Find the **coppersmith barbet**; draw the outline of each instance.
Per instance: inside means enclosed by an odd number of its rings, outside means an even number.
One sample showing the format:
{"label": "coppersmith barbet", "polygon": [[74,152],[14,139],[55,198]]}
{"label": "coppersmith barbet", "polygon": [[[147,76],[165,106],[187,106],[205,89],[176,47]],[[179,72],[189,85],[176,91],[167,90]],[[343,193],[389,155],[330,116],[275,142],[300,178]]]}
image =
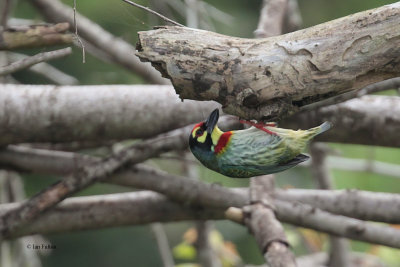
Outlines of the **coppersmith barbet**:
{"label": "coppersmith barbet", "polygon": [[190,135],[189,142],[190,148],[195,157],[205,166],[210,169],[227,176],[235,178],[244,178],[280,172],[295,166],[300,163],[310,158],[300,152],[305,149],[307,144],[313,137],[326,131],[331,127],[330,123],[326,122],[319,126],[308,130],[296,130],[284,129],[276,127],[272,124],[266,124],[261,127],[260,124],[252,124],[258,127],[253,127],[243,130],[222,132],[217,125],[219,117],[219,112],[216,108],[206,120],[195,125]]}

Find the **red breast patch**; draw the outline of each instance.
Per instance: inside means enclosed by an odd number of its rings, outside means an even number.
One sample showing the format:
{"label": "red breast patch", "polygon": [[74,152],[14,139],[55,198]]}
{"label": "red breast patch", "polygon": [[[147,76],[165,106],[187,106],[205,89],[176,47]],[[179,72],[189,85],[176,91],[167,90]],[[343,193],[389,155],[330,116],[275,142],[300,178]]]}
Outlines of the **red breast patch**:
{"label": "red breast patch", "polygon": [[229,131],[224,133],[223,133],[219,139],[217,144],[214,149],[214,153],[218,154],[222,152],[226,147],[228,144],[233,133],[231,132],[233,131]]}

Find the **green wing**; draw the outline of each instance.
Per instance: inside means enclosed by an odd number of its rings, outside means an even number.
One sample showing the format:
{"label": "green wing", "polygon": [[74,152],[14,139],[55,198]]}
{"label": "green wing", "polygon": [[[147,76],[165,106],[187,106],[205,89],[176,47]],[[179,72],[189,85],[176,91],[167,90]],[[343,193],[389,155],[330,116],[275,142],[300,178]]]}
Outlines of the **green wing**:
{"label": "green wing", "polygon": [[220,170],[224,175],[236,178],[247,178],[255,176],[270,174],[280,172],[293,167],[302,162],[303,162],[310,158],[304,154],[300,154],[288,162],[270,166],[248,165],[223,165]]}
{"label": "green wing", "polygon": [[282,138],[276,135],[271,135],[255,128],[250,128],[248,129],[239,131],[235,131],[231,138],[232,138],[223,154],[219,156],[220,166],[225,165],[249,166],[268,165],[276,165],[282,160],[276,157],[277,155],[284,154],[287,147],[285,146]]}

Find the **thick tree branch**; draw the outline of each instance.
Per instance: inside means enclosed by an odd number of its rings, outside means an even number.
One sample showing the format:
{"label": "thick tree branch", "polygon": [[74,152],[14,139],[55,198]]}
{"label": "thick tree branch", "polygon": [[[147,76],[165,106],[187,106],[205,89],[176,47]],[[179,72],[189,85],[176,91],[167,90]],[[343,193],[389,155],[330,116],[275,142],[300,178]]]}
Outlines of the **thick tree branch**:
{"label": "thick tree branch", "polygon": [[[199,219],[222,219],[224,215],[223,210],[188,206],[182,206],[175,202],[169,200],[160,194],[148,191],[117,194],[107,195],[101,195],[86,197],[78,197],[67,199],[54,208],[50,211],[43,214],[38,218],[19,230],[12,232],[9,238],[11,238],[38,233],[46,234],[99,228],[145,224],[156,222],[166,222]],[[0,205],[0,215],[17,210],[21,204],[13,203]]]}
{"label": "thick tree branch", "polygon": [[240,39],[200,30],[178,27],[162,27],[156,30],[139,32],[138,55],[143,61],[151,61],[164,76],[170,78],[181,98],[204,100],[215,100],[223,104],[225,112],[249,119],[271,119],[296,112],[299,107],[349,91],[358,89],[372,83],[399,76],[400,68],[400,2],[375,9],[366,11],[306,29],[280,36],[263,39]]}
{"label": "thick tree branch", "polygon": [[[142,165],[137,165],[130,168],[125,168],[112,176],[107,182],[130,187],[152,190],[162,193],[177,201],[192,204],[214,207],[241,207],[249,203],[246,189],[235,190],[236,194],[232,193],[230,189],[214,185],[210,185],[195,180],[177,176]],[[284,190],[276,189],[274,195],[277,199],[308,204],[333,213],[364,220],[368,220],[396,224],[400,224],[400,215],[397,211],[400,207],[400,197],[396,194],[351,190],[312,190],[294,189]],[[22,171],[51,174],[67,174],[76,172],[79,168],[86,164],[91,164],[99,160],[91,157],[68,152],[51,151],[14,146],[9,146],[8,148],[0,152],[0,165]]]}
{"label": "thick tree branch", "polygon": [[65,32],[69,29],[69,23],[63,23],[63,21],[59,21],[59,23],[52,25],[40,25],[18,26],[9,27],[3,31],[0,31],[0,50],[12,50],[16,49],[38,47],[59,45],[66,44],[71,44],[73,41],[73,35]]}
{"label": "thick tree branch", "polygon": [[0,145],[25,142],[52,142],[116,140],[131,138],[147,138],[157,134],[203,120],[217,104],[212,102],[199,104],[195,101],[186,101],[182,103],[176,95],[171,86],[148,86],[144,85],[136,86],[83,86],[79,87],[16,85],[0,85],[0,92],[2,96],[0,100]]}
{"label": "thick tree branch", "polygon": [[296,203],[301,203],[308,204],[326,211],[362,220],[384,222],[394,224],[399,224],[400,222],[400,195],[387,193],[352,190],[316,190],[293,189],[289,190],[276,190],[274,193],[274,197],[281,200]]}
{"label": "thick tree branch", "polygon": [[68,55],[72,53],[72,49],[68,47],[68,48],[61,49],[47,52],[40,53],[30,57],[27,57],[23,59],[16,61],[8,65],[1,67],[0,68],[0,76],[7,75],[30,67],[38,63],[55,59],[63,57]]}
{"label": "thick tree branch", "polygon": [[[102,28],[102,27],[80,14],[76,12],[76,20],[79,21],[79,31],[80,37],[89,42],[96,47],[108,54],[114,63],[118,64],[139,75],[149,82],[159,84],[164,84],[169,82],[164,79],[162,79],[158,73],[152,69],[150,65],[141,63],[135,56],[135,48],[123,40],[114,36]],[[65,21],[69,22],[71,31],[76,30],[73,28],[74,22],[74,14],[72,8],[56,0],[31,0],[31,2],[49,21],[56,22],[61,22]]]}
{"label": "thick tree branch", "polygon": [[[335,215],[319,210],[314,207],[305,204],[295,203],[291,203],[279,200],[273,201],[278,220],[296,225],[313,229],[362,241],[382,244],[388,246],[399,247],[398,240],[400,240],[400,231],[395,229],[357,220]],[[176,181],[166,177],[156,177],[158,182],[163,181],[163,186],[157,186],[154,190],[161,192],[170,198],[187,204],[183,206],[198,206],[218,209],[224,210],[229,207],[234,206],[242,207],[248,203],[248,199],[245,192],[230,189],[202,183],[201,182],[177,177],[181,180],[179,184],[175,184]],[[196,196],[188,201],[184,199],[191,190],[194,192],[198,190]],[[132,181],[129,185],[145,188],[140,183],[138,179]],[[24,227],[19,229],[15,229],[10,232],[11,236],[16,231],[24,231]],[[285,198],[288,196],[281,192],[280,197]],[[104,216],[110,217],[106,211]],[[146,177],[142,177],[141,181],[146,180]],[[45,214],[52,214],[52,210]],[[34,222],[36,225],[40,218]],[[13,210],[13,214],[17,212],[17,210]],[[364,210],[360,207],[359,212]],[[208,219],[217,219],[213,217]],[[60,226],[52,226],[57,228]],[[153,221],[146,221],[148,223]],[[17,209],[20,210],[21,206]]]}
{"label": "thick tree branch", "polygon": [[[129,138],[142,138],[150,136],[182,126],[203,120],[217,105],[211,102],[200,102],[187,100],[182,103],[175,94],[171,86],[82,86],[71,87],[55,86],[0,85],[0,146],[11,143],[42,142],[62,142],[90,140],[100,142],[110,140],[119,140]],[[294,129],[304,129],[314,127],[326,120],[333,122],[334,127],[319,137],[319,140],[349,143],[388,146],[400,146],[400,141],[396,134],[400,131],[400,97],[374,96],[365,96],[360,99],[355,99],[341,104],[299,114],[282,122],[281,126]]]}
{"label": "thick tree branch", "polygon": [[386,227],[372,223],[362,221],[355,219],[342,216],[334,215],[316,208],[309,205],[297,203],[290,203],[279,200],[275,200],[276,211],[276,215],[279,220],[292,224],[308,228],[338,236],[346,237],[351,239],[379,244],[396,248],[400,248],[400,230],[390,227]]}

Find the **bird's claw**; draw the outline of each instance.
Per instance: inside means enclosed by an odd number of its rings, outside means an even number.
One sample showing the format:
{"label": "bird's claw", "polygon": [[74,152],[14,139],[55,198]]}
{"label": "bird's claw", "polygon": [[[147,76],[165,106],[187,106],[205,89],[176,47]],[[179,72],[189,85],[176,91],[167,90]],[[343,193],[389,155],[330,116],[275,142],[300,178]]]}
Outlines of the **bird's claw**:
{"label": "bird's claw", "polygon": [[239,120],[239,122],[243,124],[247,124],[253,126],[258,129],[259,129],[269,134],[274,135],[278,135],[274,132],[269,130],[263,127],[275,127],[277,126],[276,123],[272,122],[268,123],[255,122],[244,120]]}

